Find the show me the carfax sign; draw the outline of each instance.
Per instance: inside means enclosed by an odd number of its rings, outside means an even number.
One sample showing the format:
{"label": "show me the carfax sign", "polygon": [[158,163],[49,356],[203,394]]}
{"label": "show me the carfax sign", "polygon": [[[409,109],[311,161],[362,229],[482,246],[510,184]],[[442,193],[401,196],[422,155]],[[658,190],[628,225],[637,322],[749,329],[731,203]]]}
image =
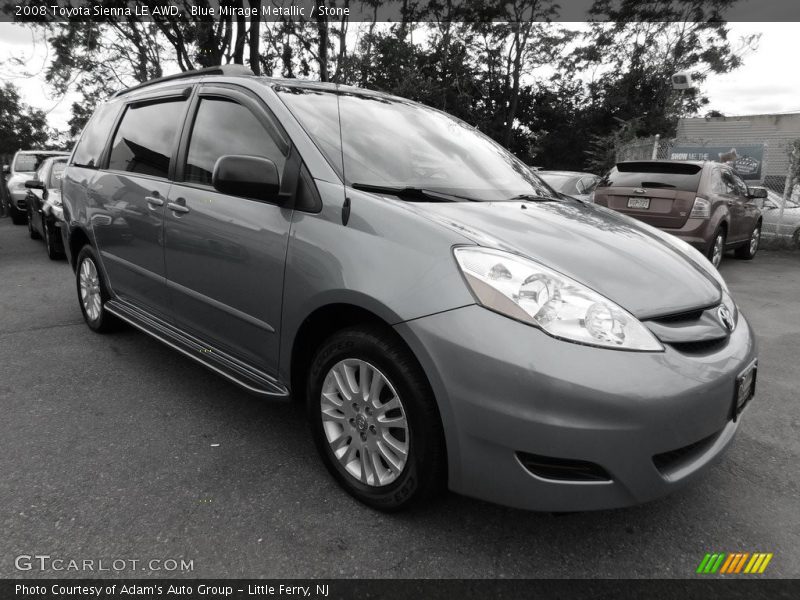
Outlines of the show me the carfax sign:
{"label": "show me the carfax sign", "polygon": [[731,165],[738,174],[745,180],[761,180],[765,148],[763,144],[759,145],[735,146],[728,145],[720,146],[675,145],[671,148],[669,158],[673,160],[707,160],[721,162]]}

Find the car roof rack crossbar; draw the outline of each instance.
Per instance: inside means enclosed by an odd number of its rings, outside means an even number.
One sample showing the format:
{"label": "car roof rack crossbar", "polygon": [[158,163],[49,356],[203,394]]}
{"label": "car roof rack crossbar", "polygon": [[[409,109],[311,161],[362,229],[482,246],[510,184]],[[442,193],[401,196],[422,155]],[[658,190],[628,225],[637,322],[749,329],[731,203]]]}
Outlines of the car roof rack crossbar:
{"label": "car roof rack crossbar", "polygon": [[118,97],[133,91],[159,83],[206,75],[241,76],[254,76],[253,70],[241,64],[228,64],[226,65],[221,65],[183,72],[154,79],[145,82],[113,93],[112,99]]}

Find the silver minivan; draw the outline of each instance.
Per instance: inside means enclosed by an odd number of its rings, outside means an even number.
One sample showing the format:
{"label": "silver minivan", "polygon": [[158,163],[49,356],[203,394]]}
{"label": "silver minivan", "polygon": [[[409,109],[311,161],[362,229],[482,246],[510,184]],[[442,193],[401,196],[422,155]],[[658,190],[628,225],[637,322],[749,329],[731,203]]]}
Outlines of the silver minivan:
{"label": "silver minivan", "polygon": [[670,235],[600,206],[558,197],[515,157],[470,126],[439,111],[394,96],[344,86],[254,77],[240,67],[221,67],[157,80],[119,93],[95,111],[71,157],[62,183],[67,242],[80,305],[89,328],[102,333],[125,321],[258,395],[304,403],[321,458],[335,479],[357,499],[383,510],[397,510],[447,489],[510,506],[539,510],[570,511],[625,506],[659,497],[698,477],[731,442],[755,390],[757,365],[754,335],[717,271],[700,253]]}

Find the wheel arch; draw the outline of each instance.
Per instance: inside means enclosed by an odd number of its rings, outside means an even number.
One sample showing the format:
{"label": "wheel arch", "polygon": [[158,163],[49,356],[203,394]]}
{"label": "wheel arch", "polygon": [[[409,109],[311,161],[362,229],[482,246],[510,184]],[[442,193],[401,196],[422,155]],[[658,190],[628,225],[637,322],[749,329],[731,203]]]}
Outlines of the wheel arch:
{"label": "wheel arch", "polygon": [[87,244],[91,244],[91,240],[87,232],[80,226],[72,226],[69,231],[67,248],[64,249],[68,251],[68,260],[73,271],[75,271],[77,267],[77,257],[82,247]]}
{"label": "wheel arch", "polygon": [[375,312],[360,305],[348,302],[331,302],[315,308],[300,324],[291,339],[291,347],[287,348],[289,359],[289,381],[293,399],[299,402],[303,402],[305,393],[304,378],[311,363],[314,352],[325,340],[339,330],[358,325],[371,325],[382,329],[399,340],[413,353],[401,336],[394,331],[389,321]]}

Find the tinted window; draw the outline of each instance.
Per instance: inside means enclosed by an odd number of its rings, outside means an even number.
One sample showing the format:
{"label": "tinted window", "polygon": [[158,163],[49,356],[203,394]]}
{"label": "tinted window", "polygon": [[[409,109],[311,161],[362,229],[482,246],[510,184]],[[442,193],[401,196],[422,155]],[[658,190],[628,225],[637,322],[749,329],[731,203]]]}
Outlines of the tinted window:
{"label": "tinted window", "polygon": [[18,154],[14,163],[14,172],[35,172],[39,170],[43,161],[47,159],[51,155],[30,153],[23,154]]}
{"label": "tinted window", "polygon": [[[347,185],[360,184],[402,188],[416,187],[464,196],[478,200],[503,200],[519,194],[550,196],[551,192],[528,167],[499,145],[469,125],[442,112],[402,99],[348,91],[338,95],[339,121],[336,117],[337,95],[317,89],[276,88],[282,99],[325,154],[332,165],[337,165],[344,156],[344,177]],[[341,153],[339,149],[338,135],[341,135]]]}
{"label": "tinted window", "polygon": [[684,163],[652,162],[619,163],[599,182],[598,187],[612,187],[659,188],[675,189],[685,191],[697,191],[702,173],[702,166]]}
{"label": "tinted window", "polygon": [[741,196],[748,196],[748,187],[740,177],[734,173],[733,176],[734,182],[736,189],[736,193]]}
{"label": "tinted window", "polygon": [[185,104],[183,100],[168,101],[128,106],[115,136],[109,160],[108,169],[119,170],[166,178],[168,174],[170,160],[176,140],[176,135],[181,124]]}
{"label": "tinted window", "polygon": [[736,183],[733,176],[730,171],[724,170],[721,173],[720,181],[721,185],[721,194],[737,195],[737,188]]}
{"label": "tinted window", "polygon": [[110,131],[117,113],[118,105],[105,104],[96,110],[83,132],[76,148],[72,161],[75,165],[95,168],[99,167],[100,156],[110,135]]}
{"label": "tinted window", "polygon": [[224,155],[245,155],[263,157],[272,160],[277,166],[279,173],[283,171],[285,157],[268,131],[249,109],[232,101],[221,99],[203,99],[200,103],[191,134],[184,177],[185,181],[211,185],[213,169],[218,158]]}

